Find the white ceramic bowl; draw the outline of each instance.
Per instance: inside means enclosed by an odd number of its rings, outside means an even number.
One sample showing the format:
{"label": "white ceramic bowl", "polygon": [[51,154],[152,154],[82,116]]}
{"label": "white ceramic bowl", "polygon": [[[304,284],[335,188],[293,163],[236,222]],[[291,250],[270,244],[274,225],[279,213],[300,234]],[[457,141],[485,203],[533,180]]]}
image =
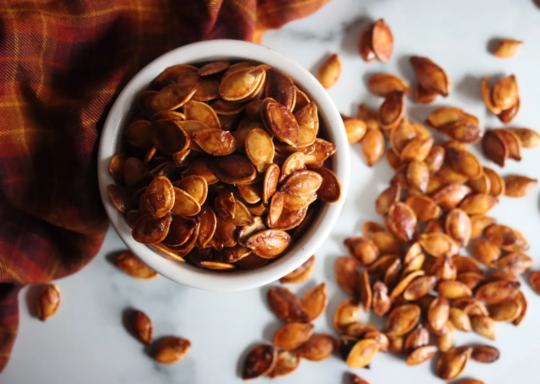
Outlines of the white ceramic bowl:
{"label": "white ceramic bowl", "polygon": [[[215,40],[191,44],[166,53],[143,68],[126,86],[116,100],[106,120],[102,134],[98,157],[98,177],[101,196],[108,216],[115,229],[128,248],[144,262],[160,274],[176,282],[196,288],[217,291],[232,291],[253,288],[275,281],[298,267],[314,254],[328,236],[335,224],[342,209],[349,181],[349,147],[345,130],[339,113],[326,91],[308,71],[292,60],[277,52],[261,45],[235,40]],[[258,269],[223,272],[199,269],[189,264],[179,263],[166,259],[132,238],[131,230],[122,214],[117,211],[109,201],[106,186],[115,182],[108,172],[109,160],[119,150],[121,135],[134,105],[136,95],[148,88],[150,82],[166,68],[173,65],[205,62],[224,59],[229,60],[250,60],[267,64],[289,75],[294,81],[317,105],[329,139],[337,145],[337,153],[333,156],[332,166],[343,186],[343,196],[338,203],[324,205],[310,229],[290,248],[286,254]]]}

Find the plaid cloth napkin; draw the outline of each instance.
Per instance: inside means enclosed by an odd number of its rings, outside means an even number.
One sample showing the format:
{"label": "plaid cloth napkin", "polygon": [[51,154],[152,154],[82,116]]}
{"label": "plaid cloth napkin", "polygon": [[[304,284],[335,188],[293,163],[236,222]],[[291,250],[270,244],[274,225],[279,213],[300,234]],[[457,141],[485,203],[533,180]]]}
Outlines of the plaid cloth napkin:
{"label": "plaid cloth napkin", "polygon": [[18,292],[24,284],[45,282],[71,274],[83,268],[100,249],[108,224],[99,196],[96,173],[96,158],[99,133],[112,101],[122,87],[139,69],[158,56],[176,47],[202,40],[225,38],[259,41],[264,30],[280,27],[289,21],[309,15],[329,0],[25,0],[4,0],[0,5],[0,283],[0,372],[7,363],[18,329]]}

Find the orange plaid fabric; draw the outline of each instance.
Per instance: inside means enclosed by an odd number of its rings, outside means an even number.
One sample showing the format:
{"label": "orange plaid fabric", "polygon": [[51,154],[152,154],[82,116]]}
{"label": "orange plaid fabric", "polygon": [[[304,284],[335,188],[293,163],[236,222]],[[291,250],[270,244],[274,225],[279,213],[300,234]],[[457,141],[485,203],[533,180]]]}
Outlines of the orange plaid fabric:
{"label": "orange plaid fabric", "polygon": [[126,82],[143,66],[158,56],[176,47],[196,41],[219,38],[228,38],[258,41],[264,30],[280,27],[287,22],[311,14],[329,0],[57,0],[5,0],[0,3],[0,162],[0,342],[0,372],[8,361],[18,328],[17,294],[22,284],[47,282],[74,273],[86,265],[99,250],[107,228],[107,222],[98,192],[96,169],[97,143],[104,119],[115,96]]}

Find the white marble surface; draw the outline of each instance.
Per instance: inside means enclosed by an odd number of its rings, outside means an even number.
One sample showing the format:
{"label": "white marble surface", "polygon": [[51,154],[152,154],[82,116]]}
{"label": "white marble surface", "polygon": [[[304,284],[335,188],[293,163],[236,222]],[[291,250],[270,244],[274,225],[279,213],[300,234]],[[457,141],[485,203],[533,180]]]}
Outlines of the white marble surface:
{"label": "white marble surface", "polygon": [[[20,329],[11,360],[0,378],[0,384],[118,384],[173,384],[239,383],[239,365],[248,348],[255,343],[269,341],[280,324],[268,309],[264,299],[267,287],[243,292],[222,294],[189,289],[162,278],[147,282],[136,280],[118,271],[106,259],[107,255],[125,248],[113,230],[108,233],[103,249],[91,264],[80,273],[57,282],[63,291],[62,306],[56,316],[44,324],[30,314],[26,300],[31,293],[24,289],[20,297],[21,318]],[[522,110],[513,125],[537,128],[540,124],[540,116],[537,101],[540,97],[540,10],[532,0],[462,0],[444,1],[422,0],[333,0],[323,9],[310,17],[267,34],[262,42],[288,55],[312,70],[326,53],[339,52],[343,63],[343,75],[338,84],[329,91],[342,113],[355,114],[358,102],[366,102],[375,108],[380,101],[367,93],[365,83],[370,74],[383,71],[399,74],[412,82],[414,78],[407,57],[412,54],[426,55],[444,67],[453,81],[453,92],[447,100],[439,100],[434,106],[420,107],[409,102],[408,114],[412,120],[422,121],[435,106],[449,104],[459,106],[479,117],[486,127],[502,126],[495,117],[488,115],[480,97],[480,77],[515,73],[520,83]],[[359,146],[355,144],[352,154],[353,175],[345,209],[335,230],[317,254],[316,270],[310,280],[291,289],[301,294],[322,281],[327,282],[330,298],[328,312],[315,321],[316,331],[334,334],[331,319],[334,309],[345,297],[334,281],[332,267],[335,258],[344,254],[343,238],[359,232],[364,220],[377,220],[373,202],[392,174],[384,160],[373,169],[366,168],[360,154]],[[491,343],[502,351],[501,359],[491,366],[470,362],[463,376],[481,379],[487,384],[538,384],[540,344],[540,300],[525,282],[523,289],[529,301],[529,314],[519,328],[506,324],[497,324],[497,342]],[[192,340],[192,349],[184,360],[171,366],[160,366],[146,356],[144,348],[128,334],[122,324],[122,311],[131,307],[143,310],[154,320],[155,336],[180,335]],[[519,199],[504,198],[492,213],[502,223],[510,225],[523,232],[531,244],[530,256],[536,257],[540,249],[538,189],[527,198]],[[356,52],[357,38],[367,19],[381,18],[388,20],[396,39],[396,52],[388,65],[363,63]],[[412,368],[393,355],[378,354],[370,370],[354,370],[371,383],[429,383],[442,382],[433,375],[433,365],[428,363]],[[321,363],[303,361],[296,373],[276,380],[283,383],[345,383],[346,365],[335,356]],[[524,51],[517,57],[509,60],[497,59],[487,51],[488,43],[497,36],[525,39]],[[525,174],[531,177],[539,177],[540,150],[525,150],[522,163],[510,161],[501,174]],[[458,333],[457,344],[487,341],[472,333]],[[361,319],[365,321],[369,316],[363,313]],[[534,267],[540,268],[540,259]]]}

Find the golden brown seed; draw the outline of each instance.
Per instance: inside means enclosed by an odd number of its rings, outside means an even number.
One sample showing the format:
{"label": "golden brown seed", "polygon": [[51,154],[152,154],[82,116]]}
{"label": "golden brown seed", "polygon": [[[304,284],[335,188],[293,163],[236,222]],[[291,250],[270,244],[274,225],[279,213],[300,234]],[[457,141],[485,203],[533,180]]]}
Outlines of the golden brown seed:
{"label": "golden brown seed", "polygon": [[237,147],[236,141],[230,132],[224,131],[220,129],[213,129],[212,128],[199,131],[193,133],[193,139],[205,152],[214,156],[225,156],[234,152]]}
{"label": "golden brown seed", "polygon": [[482,237],[485,229],[495,222],[495,219],[484,215],[470,215],[471,225],[471,239]]}
{"label": "golden brown seed", "polygon": [[372,303],[372,291],[369,279],[368,272],[365,268],[361,273],[359,282],[360,298],[364,309],[367,313],[371,307]]}
{"label": "golden brown seed", "polygon": [[483,168],[478,158],[471,153],[467,151],[457,151],[451,148],[446,150],[446,159],[450,164],[455,171],[464,175],[469,179],[477,179],[483,175]]}
{"label": "golden brown seed", "polygon": [[245,150],[248,157],[259,173],[265,172],[274,159],[274,145],[271,136],[264,130],[256,128],[250,131],[245,140]]}
{"label": "golden brown seed", "polygon": [[440,94],[445,97],[449,95],[451,88],[450,81],[445,71],[439,66],[429,59],[424,57],[413,56],[410,59],[412,65],[416,73],[417,78],[422,88],[428,91]]}
{"label": "golden brown seed", "polygon": [[459,274],[456,278],[456,280],[461,282],[471,289],[472,290],[474,289],[481,283],[485,280],[483,275],[481,273],[469,272],[464,272]]}
{"label": "golden brown seed", "polygon": [[454,327],[463,332],[468,332],[472,329],[470,319],[468,315],[461,309],[452,307],[449,312],[449,320],[453,323]]}
{"label": "golden brown seed", "polygon": [[352,373],[350,373],[350,375],[351,381],[350,379],[351,384],[369,384],[368,382],[356,375]]}
{"label": "golden brown seed", "polygon": [[523,197],[531,193],[538,183],[538,180],[529,178],[524,176],[513,176],[505,180],[505,195],[512,197]]}
{"label": "golden brown seed", "polygon": [[353,323],[348,326],[346,330],[346,334],[349,336],[357,338],[362,337],[367,333],[370,332],[376,332],[377,330],[373,325],[364,323]]}
{"label": "golden brown seed", "polygon": [[540,272],[538,271],[532,271],[529,277],[529,281],[531,285],[531,286],[536,293],[540,295]]}
{"label": "golden brown seed", "polygon": [[494,53],[496,57],[503,58],[510,58],[516,55],[521,52],[523,45],[523,41],[516,40],[512,39],[501,39],[494,48]]}
{"label": "golden brown seed", "polygon": [[399,282],[401,269],[401,261],[398,259],[391,264],[385,272],[384,275],[384,283],[389,287],[394,287]]}
{"label": "golden brown seed", "polygon": [[353,298],[349,298],[344,301],[339,305],[334,314],[334,326],[337,331],[341,333],[345,333],[347,326],[358,321],[361,311],[360,306],[357,301]]}
{"label": "golden brown seed", "polygon": [[268,374],[272,372],[277,362],[277,350],[272,346],[263,344],[255,347],[250,351],[245,360],[242,372],[242,379],[246,380],[268,375]]}
{"label": "golden brown seed", "polygon": [[395,287],[392,291],[391,296],[392,298],[396,298],[402,294],[409,285],[416,277],[422,276],[426,273],[422,270],[418,270],[411,273],[403,277],[401,280]]}
{"label": "golden brown seed", "polygon": [[411,207],[415,214],[418,222],[423,222],[439,218],[443,212],[441,208],[431,199],[429,197],[421,196],[411,196],[406,200],[406,204]]}
{"label": "golden brown seed", "polygon": [[415,304],[404,304],[392,310],[387,319],[385,329],[385,333],[389,336],[401,336],[407,333],[415,327],[419,320],[421,311],[419,306]]}
{"label": "golden brown seed", "polygon": [[403,167],[403,163],[400,159],[398,155],[397,156],[393,149],[390,148],[386,150],[386,159],[388,163],[392,168],[393,169],[397,171]]}
{"label": "golden brown seed", "polygon": [[328,297],[325,284],[321,282],[321,284],[312,289],[305,294],[301,301],[302,307],[307,315],[309,319],[307,321],[311,322],[320,316],[326,309],[328,302]]}
{"label": "golden brown seed", "polygon": [[379,120],[382,129],[392,129],[399,125],[403,119],[404,109],[405,107],[403,94],[399,93],[394,93],[387,96],[384,101],[379,110]]}
{"label": "golden brown seed", "polygon": [[301,360],[298,351],[282,351],[277,354],[277,358],[275,366],[268,376],[272,378],[283,376],[291,373],[298,368]]}
{"label": "golden brown seed", "polygon": [[459,347],[453,348],[443,353],[438,360],[436,370],[437,376],[445,380],[452,380],[458,377],[463,371],[470,357],[472,349],[473,348],[465,346],[463,347]]}
{"label": "golden brown seed", "polygon": [[471,289],[463,283],[459,281],[443,281],[437,286],[437,291],[443,296],[449,299],[455,299],[465,297],[471,297],[472,295]]}
{"label": "golden brown seed", "polygon": [[452,323],[448,320],[441,331],[439,335],[435,334],[435,343],[439,350],[445,352],[451,349],[454,343],[455,336],[455,332]]}
{"label": "golden brown seed", "polygon": [[374,75],[369,78],[368,85],[370,90],[374,95],[379,96],[385,98],[391,94],[395,92],[399,92],[407,95],[410,91],[409,85],[403,80],[397,76],[390,74],[384,73],[380,73]]}
{"label": "golden brown seed", "polygon": [[144,312],[140,311],[135,311],[132,315],[132,323],[131,321],[132,330],[136,338],[146,345],[148,345],[152,342],[153,328],[152,322],[148,316]]}
{"label": "golden brown seed", "polygon": [[110,201],[117,210],[122,213],[125,213],[129,206],[132,197],[130,193],[126,188],[119,186],[115,184],[111,184],[107,186],[107,191]]}
{"label": "golden brown seed", "polygon": [[529,249],[529,244],[521,233],[506,226],[500,225],[492,225],[486,229],[485,236],[493,243],[502,249],[509,252],[516,252],[525,251]]}
{"label": "golden brown seed", "polygon": [[[428,322],[432,329],[436,332],[440,332],[443,328],[448,320],[449,314],[449,303],[445,296],[445,295],[434,298],[428,309]],[[447,283],[450,281],[444,281],[439,284],[438,290],[440,293],[440,288],[441,284]]]}
{"label": "golden brown seed", "polygon": [[352,294],[358,283],[358,271],[359,263],[355,260],[349,257],[340,257],[335,260],[334,266],[334,271],[336,280],[339,286],[347,293]]}
{"label": "golden brown seed", "polygon": [[443,233],[427,233],[429,234],[424,234],[419,237],[419,242],[422,247],[425,251],[433,256],[437,257],[452,256],[458,253],[459,249],[458,245],[452,238],[447,235]]}
{"label": "golden brown seed", "polygon": [[481,90],[482,92],[482,96],[486,105],[491,112],[497,115],[499,115],[502,111],[502,109],[493,104],[492,97],[490,82],[488,78],[487,77],[483,77],[482,82],[482,86]]}
{"label": "golden brown seed", "polygon": [[338,178],[336,174],[328,168],[315,166],[312,166],[309,168],[319,174],[322,178],[322,183],[320,187],[317,191],[317,197],[321,200],[328,203],[333,203],[338,201],[341,197],[341,192],[342,188]]}
{"label": "golden brown seed", "polygon": [[473,180],[469,180],[467,184],[472,188],[473,192],[478,193],[490,194],[491,188],[491,181],[489,176],[485,173],[484,173],[478,178]]}
{"label": "golden brown seed", "polygon": [[368,166],[372,167],[374,165],[379,161],[382,156],[384,152],[384,145],[385,147],[384,136],[380,130],[368,130],[365,135],[361,141],[362,152],[366,160]]}
{"label": "golden brown seed", "polygon": [[176,362],[182,359],[187,353],[191,345],[190,341],[179,337],[167,337],[158,342],[154,349],[153,356],[155,360],[163,364],[171,364]]}
{"label": "golden brown seed", "polygon": [[429,331],[425,328],[420,326],[410,333],[407,337],[405,341],[404,348],[407,354],[411,353],[414,349],[428,345],[429,341]]}
{"label": "golden brown seed", "polygon": [[285,321],[290,323],[295,322],[307,322],[308,316],[302,307],[301,301],[289,289],[281,287],[271,287],[267,293],[268,304],[276,316]]}
{"label": "golden brown seed", "polygon": [[495,321],[506,322],[511,322],[515,320],[520,314],[522,309],[520,301],[515,299],[508,302],[492,305],[488,309],[490,318]]}
{"label": "golden brown seed", "polygon": [[515,160],[520,161],[522,156],[521,153],[521,143],[519,140],[518,136],[513,133],[513,131],[509,130],[500,129],[492,130],[503,142],[507,150],[507,157]]}
{"label": "golden brown seed", "polygon": [[344,120],[344,124],[349,144],[350,143],[355,143],[359,141],[363,138],[367,131],[367,127],[364,121],[358,119],[351,118]]}
{"label": "golden brown seed", "polygon": [[318,133],[319,127],[319,123],[317,107],[315,103],[310,103],[299,111],[295,113],[295,117],[298,123],[299,127],[299,147],[304,148],[308,147],[313,144],[316,139]]}
{"label": "golden brown seed", "polygon": [[402,119],[399,124],[390,133],[390,141],[393,149],[396,154],[400,154],[402,161],[411,160],[422,155],[418,153],[418,148],[421,152],[425,152],[425,148],[423,151],[420,144],[420,149],[417,143],[409,148],[405,156],[401,156],[402,153],[408,145],[412,143],[417,137],[416,131],[412,125],[407,119]]}
{"label": "golden brown seed", "polygon": [[254,253],[261,257],[271,259],[276,257],[283,253],[289,246],[292,240],[289,234],[283,230],[275,229],[270,229],[255,234],[248,238],[246,245],[255,252]]}
{"label": "golden brown seed", "polygon": [[466,246],[467,245],[471,235],[471,222],[469,216],[463,211],[459,209],[452,209],[447,215],[445,226],[446,232],[449,236],[453,238],[456,242],[462,246]]}
{"label": "golden brown seed", "polygon": [[509,272],[516,274],[520,274],[532,268],[534,262],[532,258],[522,253],[511,253],[497,260],[496,265],[497,267]]}
{"label": "golden brown seed", "polygon": [[58,286],[54,284],[48,284],[44,286],[44,287],[39,297],[37,305],[37,315],[40,320],[44,321],[55,314],[60,306],[61,300],[61,295],[60,290]]}
{"label": "golden brown seed", "polygon": [[403,353],[404,344],[404,340],[403,336],[388,336],[389,343],[388,350],[394,353],[399,354]]}
{"label": "golden brown seed", "polygon": [[414,93],[414,98],[416,103],[418,104],[425,105],[433,103],[436,99],[438,95],[438,93],[431,91],[426,90],[421,86],[420,85],[415,88]]}
{"label": "golden brown seed", "polygon": [[335,341],[333,337],[325,334],[313,334],[308,341],[299,348],[298,351],[299,356],[308,360],[313,361],[321,361],[331,356],[332,352],[333,353]]}
{"label": "golden brown seed", "polygon": [[487,283],[483,285],[476,291],[475,296],[476,299],[484,302],[487,304],[497,304],[511,298],[515,297],[517,290],[517,283],[510,281],[500,280]]}
{"label": "golden brown seed", "polygon": [[423,193],[426,191],[429,179],[429,170],[427,166],[424,162],[414,160],[409,163],[407,167],[407,180],[410,187],[419,191]]}
{"label": "golden brown seed", "polygon": [[414,301],[426,295],[436,286],[437,280],[435,276],[423,276],[417,278],[409,284],[403,294],[404,298],[409,301]]}
{"label": "golden brown seed", "polygon": [[406,365],[413,366],[418,365],[432,358],[436,353],[438,349],[434,346],[423,346],[416,349],[409,354],[406,360]]}
{"label": "golden brown seed", "polygon": [[[455,257],[441,257],[434,261],[431,272],[440,280],[455,280],[457,273],[457,269],[453,261]],[[428,267],[425,262],[424,269]]]}
{"label": "golden brown seed", "polygon": [[322,86],[327,89],[335,85],[341,75],[341,64],[339,59],[338,54],[334,54],[328,58],[322,66],[319,71],[317,77]]}
{"label": "golden brown seed", "polygon": [[266,77],[266,70],[261,66],[254,67],[249,67],[231,72],[229,75],[224,76],[219,86],[219,94],[224,100],[231,101],[236,101],[245,99],[254,93],[265,79]]}
{"label": "golden brown seed", "polygon": [[370,363],[378,351],[379,349],[379,341],[372,339],[364,339],[356,343],[347,356],[346,363],[349,367],[353,368],[357,368],[364,367]]}
{"label": "golden brown seed", "polygon": [[456,107],[441,107],[432,112],[428,117],[428,123],[437,128],[441,128],[450,123],[456,122],[464,119],[464,112],[460,109]]}
{"label": "golden brown seed", "polygon": [[370,25],[363,31],[359,39],[358,44],[358,50],[361,57],[365,62],[369,63],[375,61],[376,57],[373,51],[372,46],[372,35],[373,25]]}
{"label": "golden brown seed", "polygon": [[399,201],[400,197],[401,189],[398,184],[393,184],[382,192],[378,197],[376,201],[376,211],[381,215],[385,215],[389,213],[390,208],[394,203]]}
{"label": "golden brown seed", "polygon": [[495,105],[503,110],[507,109],[513,106],[518,100],[518,86],[517,81],[515,75],[511,75],[500,80],[494,87],[492,93],[492,98]]}
{"label": "golden brown seed", "polygon": [[487,130],[484,135],[482,141],[483,150],[486,157],[502,167],[504,168],[505,160],[508,156],[508,149],[505,143],[500,136],[496,134],[494,130]]}
{"label": "golden brown seed", "polygon": [[141,261],[131,252],[124,252],[117,257],[114,261],[115,265],[123,271],[128,274],[138,279],[144,280],[155,279],[158,275],[157,273]]}
{"label": "golden brown seed", "polygon": [[273,68],[266,70],[267,79],[264,92],[266,97],[272,98],[284,105],[290,110],[294,110],[296,102],[296,87],[290,77]]}
{"label": "golden brown seed", "polygon": [[391,307],[392,301],[388,294],[388,289],[384,283],[380,281],[376,281],[373,285],[373,296],[372,303],[374,312],[380,316],[384,316],[388,311]]}
{"label": "golden brown seed", "polygon": [[273,341],[274,345],[278,348],[284,350],[291,350],[295,349],[299,347],[307,341],[308,341],[313,333],[314,327],[312,324],[298,323],[290,323],[283,326],[275,333]]}
{"label": "golden brown seed", "polygon": [[400,253],[401,249],[401,245],[399,241],[395,236],[390,233],[386,232],[377,232],[373,234],[371,239],[375,244],[379,250],[381,254],[396,254]]}
{"label": "golden brown seed", "polygon": [[433,195],[432,198],[434,202],[442,207],[449,209],[455,208],[471,191],[471,188],[465,185],[459,185],[455,184],[444,187]]}
{"label": "golden brown seed", "polygon": [[371,34],[372,39],[371,44],[372,49],[376,56],[381,62],[386,63],[391,59],[393,53],[394,45],[394,40],[393,35],[388,25],[383,19],[379,19],[374,25]]}
{"label": "golden brown seed", "polygon": [[267,130],[282,141],[296,148],[299,146],[299,126],[292,112],[284,106],[271,98],[265,98],[261,108],[261,117]]}
{"label": "golden brown seed", "polygon": [[189,101],[198,89],[193,84],[182,85],[184,84],[173,84],[164,88],[153,97],[150,104],[151,108],[156,111],[169,110],[177,109]]}
{"label": "golden brown seed", "polygon": [[406,242],[409,242],[412,238],[417,221],[416,216],[414,212],[409,206],[405,204],[400,202],[395,202],[390,208],[388,214],[388,224],[390,229],[397,237]]}
{"label": "golden brown seed", "polygon": [[540,135],[535,131],[531,129],[525,128],[511,128],[507,131],[510,131],[516,135],[521,143],[523,148],[532,148],[540,145]]}
{"label": "golden brown seed", "polygon": [[[433,164],[428,164],[428,159],[433,143],[433,139],[429,138],[418,138],[412,140],[405,145],[402,150],[399,158],[403,161],[410,161],[415,160],[420,162],[424,161],[428,167],[429,172],[433,172]],[[442,166],[442,159],[441,164]]]}
{"label": "golden brown seed", "polygon": [[[299,283],[304,281],[308,279],[311,275],[314,269],[315,263],[315,256],[311,256],[307,261],[291,272],[280,279],[280,282],[284,284],[289,283]],[[240,242],[240,236],[239,238],[239,244]]]}
{"label": "golden brown seed", "polygon": [[494,362],[499,359],[500,354],[498,349],[494,347],[486,345],[475,345],[472,349],[471,359],[477,362],[484,363],[490,363]]}
{"label": "golden brown seed", "polygon": [[480,315],[472,316],[471,320],[471,324],[473,331],[480,335],[488,338],[495,341],[495,321],[488,316]]}
{"label": "golden brown seed", "polygon": [[496,198],[490,195],[484,194],[475,194],[467,197],[460,203],[459,208],[469,215],[480,214],[485,214],[495,206],[499,202]]}
{"label": "golden brown seed", "polygon": [[376,245],[372,240],[361,238],[349,238],[344,241],[345,246],[348,248],[350,255],[361,263],[361,265],[370,265],[376,260],[380,253]]}

